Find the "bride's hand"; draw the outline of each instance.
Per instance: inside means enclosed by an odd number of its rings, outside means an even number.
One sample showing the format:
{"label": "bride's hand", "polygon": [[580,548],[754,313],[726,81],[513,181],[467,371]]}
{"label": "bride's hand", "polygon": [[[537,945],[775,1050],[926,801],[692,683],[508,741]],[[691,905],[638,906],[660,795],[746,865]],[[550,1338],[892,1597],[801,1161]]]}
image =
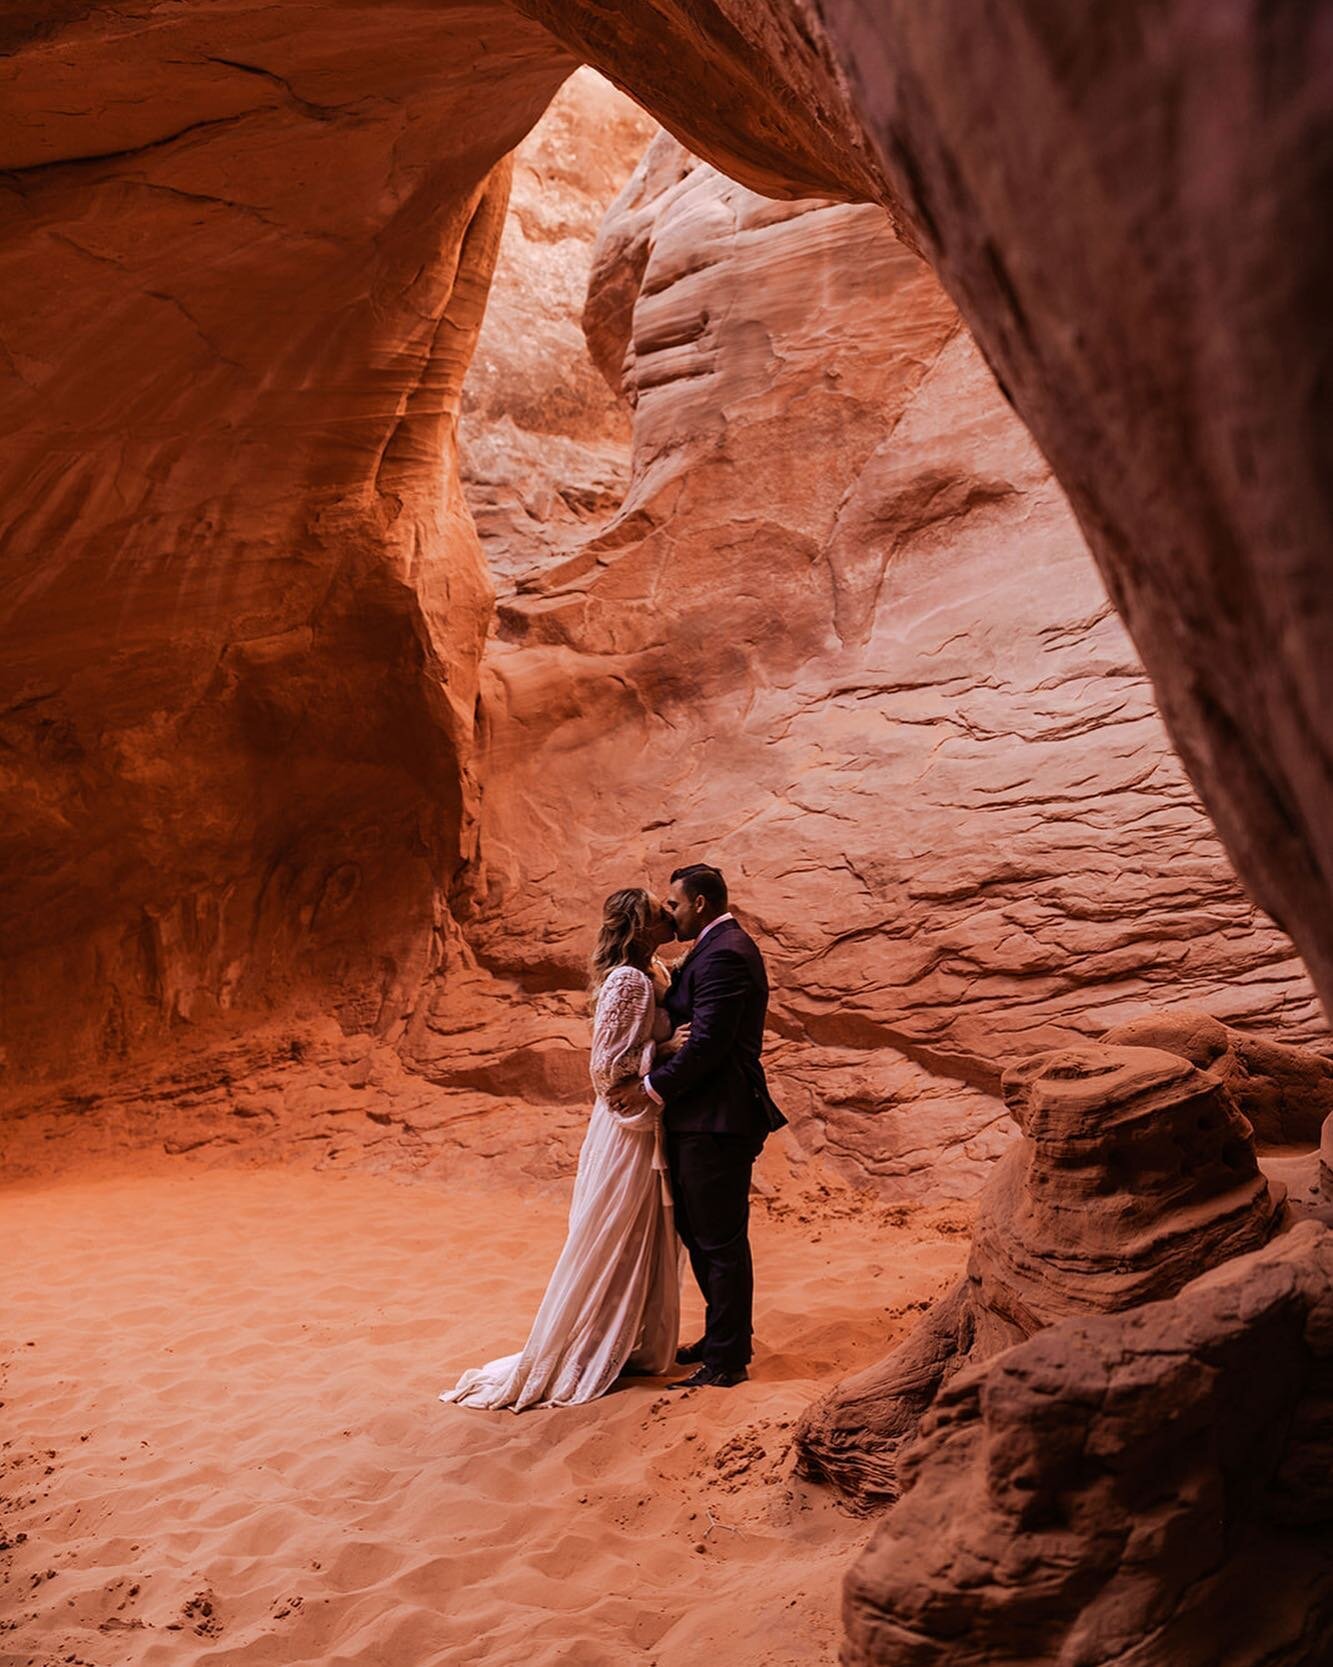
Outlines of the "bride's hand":
{"label": "bride's hand", "polygon": [[683,1049],[690,1039],[690,1025],[686,1023],[677,1029],[672,1036],[657,1045],[656,1052],[659,1058],[670,1057]]}

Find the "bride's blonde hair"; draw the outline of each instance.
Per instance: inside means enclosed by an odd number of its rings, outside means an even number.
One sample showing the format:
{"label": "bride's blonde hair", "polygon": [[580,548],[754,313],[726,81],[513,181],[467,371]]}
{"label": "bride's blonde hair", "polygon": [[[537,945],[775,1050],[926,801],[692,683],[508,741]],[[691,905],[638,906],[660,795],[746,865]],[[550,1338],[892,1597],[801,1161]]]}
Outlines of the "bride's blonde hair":
{"label": "bride's blonde hair", "polygon": [[649,892],[642,888],[625,888],[612,893],[605,899],[598,936],[590,960],[589,990],[594,999],[609,973],[620,965],[635,964],[634,953],[636,949],[645,965],[651,960],[651,948],[647,936],[660,911],[660,906]]}

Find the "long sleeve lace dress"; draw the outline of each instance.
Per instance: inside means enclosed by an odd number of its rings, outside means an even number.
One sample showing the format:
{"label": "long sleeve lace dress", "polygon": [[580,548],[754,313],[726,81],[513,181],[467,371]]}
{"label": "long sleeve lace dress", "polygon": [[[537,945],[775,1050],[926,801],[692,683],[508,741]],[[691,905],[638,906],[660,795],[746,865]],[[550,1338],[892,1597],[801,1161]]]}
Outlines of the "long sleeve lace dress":
{"label": "long sleeve lace dress", "polygon": [[645,1074],[652,1064],[655,1003],[652,979],[637,969],[624,965],[610,972],[599,993],[594,1018],[591,1072],[595,1098],[579,1160],[570,1209],[568,1234],[523,1350],[466,1372],[440,1400],[489,1409],[579,1404],[603,1394],[623,1371],[660,1374],[673,1363],[679,1328],[678,1245],[663,1154],[659,1109],[622,1117],[611,1109],[605,1096],[614,1085]]}

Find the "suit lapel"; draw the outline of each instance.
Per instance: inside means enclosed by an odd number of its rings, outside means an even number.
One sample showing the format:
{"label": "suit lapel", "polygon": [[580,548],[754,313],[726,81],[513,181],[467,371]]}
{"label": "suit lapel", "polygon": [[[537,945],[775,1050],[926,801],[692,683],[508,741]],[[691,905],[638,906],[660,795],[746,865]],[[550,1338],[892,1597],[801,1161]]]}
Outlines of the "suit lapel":
{"label": "suit lapel", "polygon": [[701,941],[698,939],[679,964],[673,976],[672,993],[684,993],[685,980],[712,948],[722,943],[725,934],[738,924],[733,920],[723,923],[709,932]]}

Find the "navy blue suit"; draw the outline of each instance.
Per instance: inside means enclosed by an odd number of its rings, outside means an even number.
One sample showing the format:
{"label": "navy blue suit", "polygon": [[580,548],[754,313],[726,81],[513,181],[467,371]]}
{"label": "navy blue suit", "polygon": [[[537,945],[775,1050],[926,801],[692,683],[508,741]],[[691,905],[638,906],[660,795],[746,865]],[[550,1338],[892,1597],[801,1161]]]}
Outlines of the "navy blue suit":
{"label": "navy blue suit", "polygon": [[674,972],[664,1003],[675,1028],[688,1021],[692,1030],[685,1048],[650,1071],[650,1082],[665,1104],[663,1117],[677,1226],[707,1306],[703,1358],[708,1365],[730,1372],[745,1368],[751,1357],[753,1269],[747,1233],[751,1169],[768,1133],[787,1122],[770,1095],[761,1062],[768,984],[762,956],[752,938],[732,919],[716,924]]}
{"label": "navy blue suit", "polygon": [[686,1047],[651,1071],[652,1085],[666,1105],[665,1126],[668,1133],[701,1132],[764,1137],[787,1121],[770,1096],[761,1061],[769,988],[762,955],[750,936],[735,920],[724,920],[711,928],[701,942],[675,970],[664,1003],[674,1029],[687,1022],[692,1026]]}

